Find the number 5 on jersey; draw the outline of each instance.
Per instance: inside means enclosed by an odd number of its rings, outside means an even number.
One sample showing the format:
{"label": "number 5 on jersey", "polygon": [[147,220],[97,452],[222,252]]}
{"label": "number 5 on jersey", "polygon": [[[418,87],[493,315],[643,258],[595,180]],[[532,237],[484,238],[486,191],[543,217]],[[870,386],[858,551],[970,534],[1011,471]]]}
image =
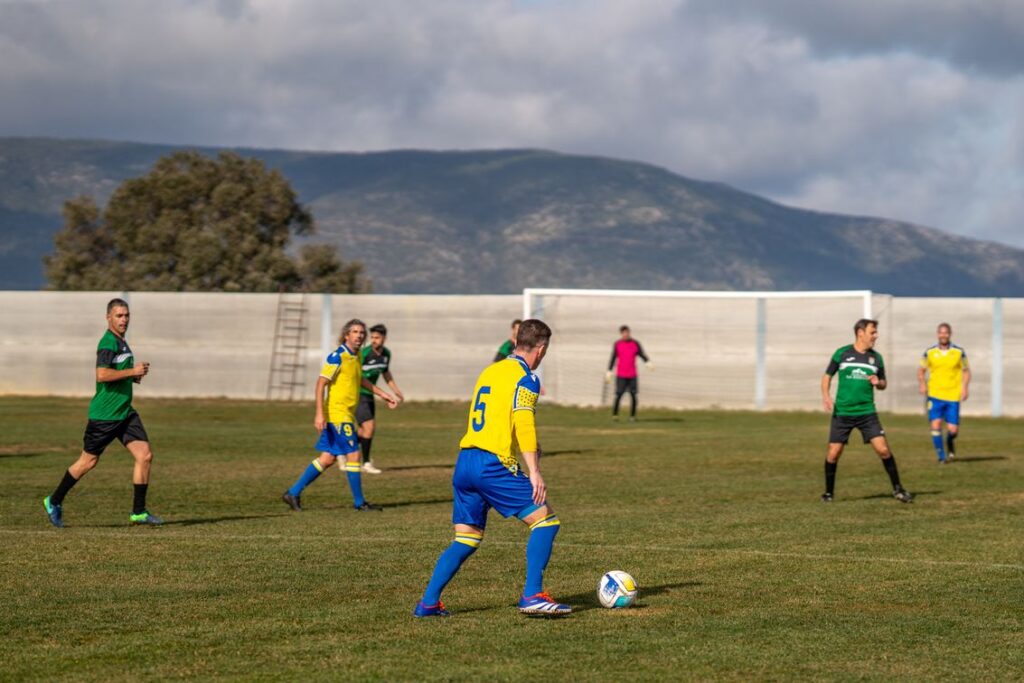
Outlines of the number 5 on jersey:
{"label": "number 5 on jersey", "polygon": [[486,403],[484,401],[484,396],[491,394],[491,386],[483,386],[479,388],[476,396],[473,409],[474,416],[471,424],[474,431],[478,432],[483,429],[485,422]]}

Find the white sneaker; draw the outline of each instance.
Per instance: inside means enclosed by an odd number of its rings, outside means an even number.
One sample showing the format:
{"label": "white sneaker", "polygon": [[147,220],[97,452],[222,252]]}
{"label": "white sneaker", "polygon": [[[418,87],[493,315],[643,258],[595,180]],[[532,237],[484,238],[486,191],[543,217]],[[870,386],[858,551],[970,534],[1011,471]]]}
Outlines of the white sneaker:
{"label": "white sneaker", "polygon": [[383,471],[373,465],[372,461],[367,461],[362,466],[362,471],[371,474],[379,474]]}

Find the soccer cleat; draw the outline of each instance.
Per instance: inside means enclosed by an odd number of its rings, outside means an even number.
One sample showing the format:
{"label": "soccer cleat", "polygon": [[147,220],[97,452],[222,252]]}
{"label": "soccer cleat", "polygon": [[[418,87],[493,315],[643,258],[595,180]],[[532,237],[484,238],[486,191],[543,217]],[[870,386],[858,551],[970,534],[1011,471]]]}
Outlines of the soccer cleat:
{"label": "soccer cleat", "polygon": [[413,615],[418,618],[431,617],[446,617],[450,616],[450,612],[446,610],[442,602],[439,601],[436,605],[424,605],[422,601],[419,601],[414,610]]}
{"label": "soccer cleat", "polygon": [[64,526],[62,518],[62,505],[51,504],[50,499],[50,495],[44,498],[43,504],[50,522],[55,528],[63,528]]}
{"label": "soccer cleat", "polygon": [[300,500],[300,496],[294,496],[286,491],[281,498],[293,511],[300,512],[302,511]]}
{"label": "soccer cleat", "polygon": [[824,503],[829,503],[833,502],[833,494],[826,492],[821,495],[821,501]]}
{"label": "soccer cleat", "polygon": [[947,449],[947,460],[952,461],[956,456],[956,452],[951,449]]}
{"label": "soccer cleat", "polygon": [[893,496],[898,500],[903,503],[909,503],[913,502],[913,495],[901,487],[899,487],[893,490]]}
{"label": "soccer cleat", "polygon": [[362,466],[362,471],[371,474],[379,474],[383,471],[373,465],[372,461],[366,461]]}
{"label": "soccer cleat", "polygon": [[518,611],[523,614],[533,616],[559,616],[571,614],[572,608],[568,605],[559,603],[552,599],[550,595],[544,591],[535,595],[521,598],[518,604]]}
{"label": "soccer cleat", "polygon": [[382,511],[383,507],[379,505],[372,504],[368,502],[364,502],[362,505],[353,507],[357,511]]}
{"label": "soccer cleat", "polygon": [[151,514],[147,511],[143,511],[142,513],[130,515],[130,524],[133,526],[138,525],[159,526],[163,524],[163,520]]}

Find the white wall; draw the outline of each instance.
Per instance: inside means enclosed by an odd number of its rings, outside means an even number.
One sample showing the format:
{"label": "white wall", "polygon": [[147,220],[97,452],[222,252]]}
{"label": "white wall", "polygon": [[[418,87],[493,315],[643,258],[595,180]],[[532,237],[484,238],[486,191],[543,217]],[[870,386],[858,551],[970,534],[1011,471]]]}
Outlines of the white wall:
{"label": "white wall", "polygon": [[[755,408],[756,299],[618,299],[544,296],[539,314],[556,332],[542,370],[547,400],[593,406],[609,399],[603,376],[619,324],[628,323],[655,363],[656,371],[640,373],[641,400],[648,406]],[[153,370],[136,392],[141,396],[263,398],[266,394],[278,299],[271,294],[131,293],[132,321],[128,338],[138,360],[150,360]],[[330,297],[331,343],[346,320],[357,316],[369,325],[383,321],[390,329],[388,344],[394,354],[393,372],[410,400],[467,400],[477,374],[490,360],[507,333],[510,320],[522,314],[521,296],[335,295]],[[105,303],[120,292],[0,292],[0,394],[92,395],[96,344],[105,329]],[[942,321],[952,323],[955,342],[965,347],[974,372],[971,398],[963,407],[967,414],[992,413],[993,300],[874,297],[872,304],[880,323],[879,349],[887,363],[890,389],[878,395],[880,409],[911,413],[923,410],[916,382],[917,359],[934,340],[935,325]],[[835,299],[768,299],[765,303],[765,388],[767,409],[819,410],[819,380],[833,350],[852,340],[852,323],[862,315],[862,301],[852,298]],[[1004,299],[1003,309],[1002,414],[1024,416],[1024,299]],[[323,295],[309,295],[302,397],[309,399],[322,358],[321,329]]]}

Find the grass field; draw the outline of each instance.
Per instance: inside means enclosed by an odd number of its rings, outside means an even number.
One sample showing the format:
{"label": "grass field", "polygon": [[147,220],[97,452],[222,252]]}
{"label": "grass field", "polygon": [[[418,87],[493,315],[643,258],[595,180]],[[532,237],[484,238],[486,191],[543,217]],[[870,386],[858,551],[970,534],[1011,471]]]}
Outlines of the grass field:
{"label": "grass field", "polygon": [[[138,401],[156,453],[149,507],[169,522],[163,529],[129,528],[131,458],[117,445],[65,501],[66,530],[51,529],[40,505],[80,449],[85,400],[0,398],[0,677],[4,680],[126,680],[178,678],[268,680],[379,680],[926,679],[1021,680],[1024,671],[1024,421],[967,419],[961,442],[961,462],[938,468],[923,417],[883,416],[906,487],[919,496],[912,506],[893,501],[885,471],[867,448],[855,443],[840,462],[836,504],[819,503],[827,415],[647,411],[639,424],[611,424],[605,412],[544,406],[539,413],[550,499],[563,521],[546,581],[554,596],[575,606],[576,614],[560,620],[526,620],[512,608],[521,587],[526,532],[519,524],[493,515],[485,542],[444,594],[451,619],[416,621],[410,615],[438,553],[450,543],[450,472],[466,408],[456,404],[412,404],[382,415],[373,454],[386,473],[363,478],[368,499],[388,506],[383,513],[354,513],[342,475],[332,470],[306,490],[302,515],[289,512],[278,498],[313,456],[312,406],[220,401]],[[642,594],[636,608],[615,611],[598,608],[593,590],[603,571],[618,568],[635,574]]]}

